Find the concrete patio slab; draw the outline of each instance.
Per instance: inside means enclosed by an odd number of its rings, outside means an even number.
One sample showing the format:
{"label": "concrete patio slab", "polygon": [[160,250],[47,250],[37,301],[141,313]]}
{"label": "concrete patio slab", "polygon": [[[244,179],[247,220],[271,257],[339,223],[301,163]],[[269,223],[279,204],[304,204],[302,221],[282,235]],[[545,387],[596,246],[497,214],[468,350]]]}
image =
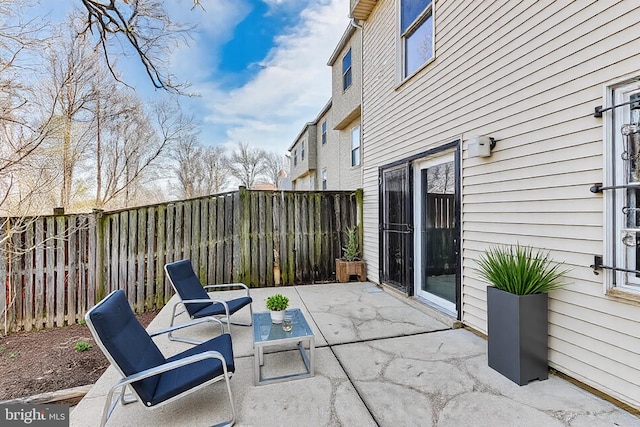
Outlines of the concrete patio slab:
{"label": "concrete patio slab", "polygon": [[640,425],[640,419],[602,399],[556,376],[550,375],[549,380],[532,382],[526,386],[520,387],[488,367],[486,353],[486,340],[464,329],[458,329],[396,338],[334,346],[333,350],[345,371],[380,425],[495,426],[569,426],[601,424],[606,425]]}
{"label": "concrete patio slab", "polygon": [[368,283],[356,283],[335,284],[320,286],[299,287],[298,291],[308,310],[321,332],[325,340],[331,345],[343,343],[392,337],[449,329],[449,326],[418,310],[392,295]]}
{"label": "concrete patio slab", "polygon": [[[275,288],[251,289],[255,311],[265,311],[264,300],[270,295],[278,292],[290,297],[290,307],[301,308],[316,337],[316,370],[315,377],[273,384],[254,386],[252,328],[231,325],[236,371],[231,381],[237,415],[236,426],[272,426],[293,425],[316,426],[462,426],[640,426],[638,417],[556,376],[521,387],[508,380],[487,366],[486,340],[464,329],[451,329],[454,322],[407,298],[367,283],[348,283]],[[117,407],[108,423],[112,426],[137,426],[210,425],[225,419],[231,413],[224,384],[219,382],[168,405],[149,411],[138,403]],[[108,388],[118,380],[118,374],[110,367],[71,414],[71,426],[97,426]],[[299,353],[291,348],[276,348],[265,356],[265,369],[268,375],[276,375],[301,368],[302,364]],[[191,328],[187,335],[197,339],[205,339],[219,333],[219,327],[209,324]],[[156,317],[147,329],[155,330],[167,327],[170,322],[172,300]],[[167,356],[188,348],[188,344],[172,342],[163,337],[155,340]],[[238,321],[249,320],[248,312],[238,314]]]}

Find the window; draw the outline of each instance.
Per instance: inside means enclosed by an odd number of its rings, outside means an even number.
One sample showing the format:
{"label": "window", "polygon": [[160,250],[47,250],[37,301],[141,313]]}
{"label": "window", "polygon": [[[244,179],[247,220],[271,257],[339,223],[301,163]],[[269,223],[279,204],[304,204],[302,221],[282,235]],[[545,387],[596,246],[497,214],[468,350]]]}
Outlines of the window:
{"label": "window", "polygon": [[305,141],[303,140],[301,144],[301,160],[304,161],[305,155]]}
{"label": "window", "polygon": [[351,136],[351,165],[356,166],[360,165],[360,126],[357,126],[352,129]]}
{"label": "window", "polygon": [[350,87],[352,83],[351,62],[351,49],[350,47],[345,55],[342,60],[342,65],[343,87],[343,91],[346,91]]}
{"label": "window", "polygon": [[605,171],[607,181],[605,186],[622,186],[621,189],[603,190],[607,212],[604,216],[608,222],[606,243],[607,251],[604,264],[615,267],[608,283],[609,287],[615,287],[640,292],[640,268],[640,186],[640,115],[640,83],[635,83],[615,88],[610,93],[612,98],[607,100],[607,105],[625,104],[603,115],[609,119],[605,155],[605,164],[612,169]]}
{"label": "window", "polygon": [[433,57],[433,51],[434,47],[433,38],[434,31],[433,8],[431,0],[401,0],[400,23],[400,33],[402,44],[403,78],[408,77]]}
{"label": "window", "polygon": [[298,160],[297,153],[297,149],[295,149],[294,152],[294,156],[293,160],[294,162],[294,166],[297,166]]}
{"label": "window", "polygon": [[322,145],[325,145],[327,141],[327,129],[326,120],[322,122],[321,127],[321,131],[322,137],[321,135]]}
{"label": "window", "polygon": [[324,168],[321,172],[322,190],[326,190],[327,188],[327,170],[325,169]]}

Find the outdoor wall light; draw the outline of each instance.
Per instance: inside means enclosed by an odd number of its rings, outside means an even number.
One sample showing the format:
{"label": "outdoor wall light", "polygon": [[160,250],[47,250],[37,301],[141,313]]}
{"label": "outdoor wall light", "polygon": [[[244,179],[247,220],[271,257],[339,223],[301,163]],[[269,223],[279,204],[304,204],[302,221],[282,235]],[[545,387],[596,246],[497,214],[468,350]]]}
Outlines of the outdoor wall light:
{"label": "outdoor wall light", "polygon": [[468,149],[469,157],[491,157],[491,150],[496,146],[496,141],[494,138],[486,136],[475,136],[470,139],[468,143]]}

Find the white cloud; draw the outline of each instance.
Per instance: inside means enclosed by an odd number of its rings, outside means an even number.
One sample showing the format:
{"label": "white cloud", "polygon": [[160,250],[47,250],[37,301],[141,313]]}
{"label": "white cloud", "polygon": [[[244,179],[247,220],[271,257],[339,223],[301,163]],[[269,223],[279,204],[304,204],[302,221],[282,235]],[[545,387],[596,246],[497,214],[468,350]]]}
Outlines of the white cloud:
{"label": "white cloud", "polygon": [[246,0],[217,0],[213,2],[203,2],[205,10],[198,8],[191,9],[183,2],[174,1],[165,4],[171,17],[182,23],[194,26],[195,30],[190,34],[194,39],[187,48],[183,47],[176,50],[172,56],[171,63],[171,72],[177,76],[185,76],[184,80],[194,81],[205,80],[211,76],[211,70],[218,66],[221,47],[232,38],[235,28],[247,15],[252,10]]}
{"label": "white cloud", "polygon": [[[226,92],[214,84],[196,84],[197,89],[202,93],[204,103],[210,111],[205,120],[217,125],[227,127],[228,141],[218,141],[224,143],[241,141],[279,152],[285,152],[304,124],[315,117],[331,96],[331,70],[326,63],[349,22],[347,16],[349,4],[347,0],[332,0],[312,3],[309,7],[301,12],[301,18],[297,27],[290,29],[276,38],[274,46],[265,60],[259,64],[261,68],[254,78],[239,88]],[[280,0],[264,0],[273,3]]]}

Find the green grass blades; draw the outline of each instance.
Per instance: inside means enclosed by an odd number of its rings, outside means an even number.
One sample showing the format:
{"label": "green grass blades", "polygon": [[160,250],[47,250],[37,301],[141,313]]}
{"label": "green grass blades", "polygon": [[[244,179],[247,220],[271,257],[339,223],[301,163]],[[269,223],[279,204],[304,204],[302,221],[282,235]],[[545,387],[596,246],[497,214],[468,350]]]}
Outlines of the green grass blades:
{"label": "green grass blades", "polygon": [[517,244],[512,246],[488,248],[478,261],[478,270],[481,277],[503,291],[518,295],[524,295],[548,292],[566,285],[560,278],[570,270],[561,268],[563,264],[554,263],[551,259],[548,251],[535,250],[530,246],[524,246]]}

